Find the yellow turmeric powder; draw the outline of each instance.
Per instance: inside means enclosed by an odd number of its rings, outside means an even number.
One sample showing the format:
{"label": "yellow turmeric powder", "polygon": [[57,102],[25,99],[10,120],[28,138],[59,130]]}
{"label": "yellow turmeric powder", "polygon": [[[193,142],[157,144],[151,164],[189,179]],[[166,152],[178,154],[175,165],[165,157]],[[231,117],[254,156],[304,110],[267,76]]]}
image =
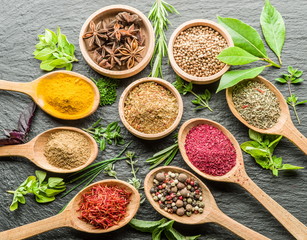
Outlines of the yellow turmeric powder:
{"label": "yellow turmeric powder", "polygon": [[53,115],[60,118],[72,119],[76,119],[83,116],[91,110],[93,106],[95,93],[94,90],[90,84],[81,78],[71,75],[64,73],[57,74],[53,74],[44,78],[39,81],[37,88],[37,95],[42,101],[44,105],[43,108],[47,112],[52,112],[52,116]]}

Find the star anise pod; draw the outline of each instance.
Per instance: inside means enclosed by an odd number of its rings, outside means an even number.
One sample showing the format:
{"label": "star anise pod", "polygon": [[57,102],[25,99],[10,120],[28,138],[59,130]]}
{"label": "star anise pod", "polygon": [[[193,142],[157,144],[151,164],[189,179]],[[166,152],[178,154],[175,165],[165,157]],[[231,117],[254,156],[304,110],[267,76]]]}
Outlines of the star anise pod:
{"label": "star anise pod", "polygon": [[122,22],[125,25],[138,24],[142,21],[141,20],[138,15],[134,14],[131,14],[127,12],[121,12],[117,14],[116,17],[117,20]]}
{"label": "star anise pod", "polygon": [[99,64],[105,57],[106,52],[105,51],[104,47],[99,47],[101,48],[98,48],[94,50],[92,59],[97,63]]}
{"label": "star anise pod", "polygon": [[125,47],[120,48],[119,51],[123,56],[120,60],[122,61],[126,61],[126,65],[128,69],[133,68],[136,62],[138,63],[139,62],[139,58],[143,58],[142,57],[140,53],[143,51],[144,47],[140,47],[137,40],[135,39],[131,40],[129,37],[125,43]]}
{"label": "star anise pod", "polygon": [[109,31],[103,27],[102,29],[101,27],[102,23],[101,21],[97,23],[97,26],[92,20],[89,25],[90,27],[90,31],[85,33],[82,37],[84,39],[90,39],[89,45],[90,47],[94,45],[95,42],[100,48],[102,46],[104,42],[102,39],[106,39],[109,37],[105,34]]}
{"label": "star anise pod", "polygon": [[109,35],[110,38],[114,38],[118,41],[122,40],[121,39],[121,35],[120,30],[122,27],[122,25],[117,22],[118,23],[115,23],[113,27],[113,31],[110,32]]}
{"label": "star anise pod", "polygon": [[129,25],[129,29],[128,27],[125,27],[125,29],[120,29],[119,31],[122,37],[131,37],[136,38],[135,34],[140,30],[136,29],[135,28],[134,24],[133,23],[130,27]]}
{"label": "star anise pod", "polygon": [[110,69],[114,68],[114,67],[116,64],[117,63],[120,67],[122,63],[120,59],[118,58],[122,56],[122,53],[119,51],[120,47],[116,47],[116,43],[114,41],[112,48],[111,48],[104,46],[105,49],[107,53],[105,57],[106,57],[108,62],[109,62],[111,66]]}

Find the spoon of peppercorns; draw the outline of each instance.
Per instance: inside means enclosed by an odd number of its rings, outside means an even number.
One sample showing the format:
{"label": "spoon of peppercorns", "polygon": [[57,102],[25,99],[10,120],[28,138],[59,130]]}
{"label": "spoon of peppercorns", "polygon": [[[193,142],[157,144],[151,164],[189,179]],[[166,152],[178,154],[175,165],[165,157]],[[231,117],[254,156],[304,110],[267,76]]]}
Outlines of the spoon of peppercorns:
{"label": "spoon of peppercorns", "polygon": [[213,196],[210,191],[203,182],[187,170],[177,167],[166,166],[157,168],[148,173],[144,182],[144,190],[147,198],[153,207],[161,214],[168,218],[184,224],[200,224],[214,222],[228,229],[244,239],[259,240],[268,238],[241,224],[232,219],[222,212],[218,207]]}
{"label": "spoon of peppercorns", "polygon": [[[223,126],[211,120],[200,118],[195,118],[187,121],[182,125],[178,133],[178,143],[181,154],[184,160],[196,173],[205,178],[211,180],[216,181],[237,183],[248,191],[252,195],[278,220],[296,239],[305,240],[307,236],[307,227],[268,195],[250,179],[245,170],[243,158],[239,143],[237,141],[233,135]],[[226,165],[229,165],[230,158],[234,156],[229,153],[229,149],[219,151],[211,151],[212,147],[212,141],[214,141],[214,145],[218,145],[221,140],[221,135],[224,135],[231,144],[233,149],[235,152],[234,159],[234,163],[227,171],[223,171]],[[191,133],[196,131],[190,131],[202,125],[206,125],[210,127],[212,131],[202,132],[198,139],[191,135]],[[197,152],[193,157],[193,153],[191,156],[191,149],[186,146],[188,142],[193,144],[197,148]],[[214,138],[212,129],[219,132],[219,138]],[[221,149],[228,142],[224,141],[219,146]],[[201,140],[207,137],[208,145],[207,145]],[[193,159],[197,154],[197,162],[192,163]],[[210,168],[204,168],[203,164],[207,164]],[[228,159],[220,158],[226,155]],[[216,171],[208,171],[212,168]]]}

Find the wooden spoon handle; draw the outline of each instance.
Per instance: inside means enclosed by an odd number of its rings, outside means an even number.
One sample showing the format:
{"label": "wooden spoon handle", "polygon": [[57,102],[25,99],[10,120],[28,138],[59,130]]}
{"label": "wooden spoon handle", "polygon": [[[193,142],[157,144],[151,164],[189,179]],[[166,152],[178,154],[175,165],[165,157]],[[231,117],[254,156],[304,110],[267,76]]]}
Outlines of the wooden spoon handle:
{"label": "wooden spoon handle", "polygon": [[248,177],[247,176],[246,180],[239,184],[244,188],[258,200],[276,219],[298,240],[306,240],[307,238],[307,227],[285,209],[269,196],[261,189]]}
{"label": "wooden spoon handle", "polygon": [[6,231],[0,232],[0,239],[11,240],[15,240],[28,238],[50,230],[62,227],[69,226],[70,226],[69,221],[69,215],[64,212],[52,217],[51,217],[32,223],[26,225],[11,229]]}
{"label": "wooden spoon handle", "polygon": [[307,138],[303,135],[298,130],[291,121],[288,121],[284,126],[282,130],[280,135],[282,135],[289,139],[291,141],[298,147],[306,154],[307,154]]}
{"label": "wooden spoon handle", "polygon": [[0,80],[0,90],[2,90],[15,91],[27,94],[31,96],[33,96],[35,89],[32,83],[33,82],[28,83],[14,82],[2,80]]}
{"label": "wooden spoon handle", "polygon": [[270,239],[261,234],[256,232],[253,230],[245,226],[240,223],[229,217],[218,209],[214,209],[210,214],[210,220],[226,228],[242,238],[248,240],[266,240]]}
{"label": "wooden spoon handle", "polygon": [[28,142],[30,143],[14,145],[2,146],[0,148],[0,157],[5,156],[18,156],[25,157],[31,160],[33,160],[33,147],[32,142]]}

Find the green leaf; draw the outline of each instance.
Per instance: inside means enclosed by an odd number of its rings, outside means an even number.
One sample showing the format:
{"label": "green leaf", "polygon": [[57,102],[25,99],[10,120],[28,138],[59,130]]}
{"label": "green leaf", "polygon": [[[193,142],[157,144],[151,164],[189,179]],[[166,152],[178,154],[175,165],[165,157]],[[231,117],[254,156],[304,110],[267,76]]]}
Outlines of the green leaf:
{"label": "green leaf", "polygon": [[265,0],[265,5],[262,12],[260,17],[260,21],[262,29],[263,34],[268,45],[276,55],[281,63],[281,54],[285,39],[285,35],[286,31],[285,26],[283,19],[281,15],[276,9],[276,8],[272,6],[269,0]]}
{"label": "green leaf", "polygon": [[18,201],[16,201],[12,202],[12,204],[10,206],[10,211],[16,211],[14,210],[18,209]]}
{"label": "green leaf", "polygon": [[302,104],[307,103],[307,100],[303,100],[305,101],[297,102],[296,105],[298,105]]}
{"label": "green leaf", "polygon": [[49,63],[51,66],[58,67],[60,65],[62,65],[68,63],[67,59],[65,58],[61,58],[53,60]]}
{"label": "green leaf", "polygon": [[225,49],[216,57],[219,59],[219,60],[227,64],[232,65],[242,65],[254,62],[259,60],[261,59],[253,55],[241,48],[237,47],[230,47]]}
{"label": "green leaf", "polygon": [[169,229],[164,232],[166,237],[167,237],[168,240],[195,240],[202,235],[192,236],[185,236],[183,235],[175,229],[173,228],[171,228]]}
{"label": "green leaf", "polygon": [[275,176],[278,176],[278,169],[272,168],[274,169],[270,169],[272,170],[272,174]]}
{"label": "green leaf", "polygon": [[36,175],[38,180],[40,184],[44,181],[47,175],[47,173],[43,171],[37,170],[36,172],[35,170],[35,175]]}
{"label": "green leaf", "polygon": [[52,44],[56,44],[57,42],[57,35],[52,31],[48,29],[45,29],[45,39],[46,43],[51,45]]}
{"label": "green leaf", "polygon": [[259,143],[261,143],[263,139],[263,134],[257,132],[251,129],[249,129],[249,138]]}
{"label": "green leaf", "polygon": [[304,79],[300,78],[296,78],[298,79],[291,80],[292,85],[293,84],[300,83],[304,81]]}
{"label": "green leaf", "polygon": [[267,157],[270,153],[258,143],[254,141],[248,141],[246,142],[245,142],[240,145],[242,150],[249,154],[255,158],[260,157]]}
{"label": "green leaf", "polygon": [[276,78],[275,81],[282,83],[288,83],[286,82],[288,81],[283,78]]}
{"label": "green leaf", "polygon": [[246,79],[250,79],[254,78],[260,74],[265,68],[265,66],[261,67],[258,67],[250,69],[242,70],[235,70],[226,72],[222,77],[220,81],[219,88],[218,86],[217,92],[218,92],[224,89],[231,87],[235,85],[241,81]]}
{"label": "green leaf", "polygon": [[268,146],[271,154],[273,154],[273,153],[275,149],[275,148],[279,142],[282,138],[282,136],[278,136],[274,141],[270,142],[270,144]]}
{"label": "green leaf", "polygon": [[272,156],[273,164],[274,162],[274,167],[278,169],[282,167],[282,158],[280,157]]}
{"label": "green leaf", "polygon": [[50,71],[54,69],[55,67],[49,64],[54,60],[45,60],[41,62],[40,67],[42,70]]}
{"label": "green leaf", "polygon": [[65,187],[61,189],[47,189],[43,192],[45,193],[47,197],[51,197],[55,196],[60,193],[66,190],[66,187]]}
{"label": "green leaf", "polygon": [[161,235],[164,230],[164,229],[157,228],[153,230],[152,235],[152,240],[160,240],[161,239]]}
{"label": "green leaf", "polygon": [[218,16],[218,22],[224,27],[225,27],[230,34],[233,40],[235,46],[239,47],[243,49],[251,54],[260,58],[267,58],[267,54],[265,49],[264,44],[258,32],[252,27],[237,19],[231,18],[223,18]]}
{"label": "green leaf", "polygon": [[64,181],[63,178],[55,177],[50,177],[48,180],[48,184],[50,188],[56,187],[56,186]]}
{"label": "green leaf", "polygon": [[36,195],[35,193],[36,197],[37,198],[35,198],[38,203],[44,203],[51,202],[55,200],[55,197],[54,196],[50,197],[42,195]]}
{"label": "green leaf", "polygon": [[51,55],[52,57],[52,53],[55,51],[49,48],[45,48],[41,50],[34,54],[35,55],[34,59],[35,58],[39,60],[46,60],[50,58]]}
{"label": "green leaf", "polygon": [[174,225],[174,220],[171,220],[167,222],[162,224],[159,226],[157,227],[161,229],[167,229],[168,231],[171,227],[172,229],[173,223]]}
{"label": "green leaf", "polygon": [[279,170],[291,170],[304,169],[304,167],[301,167],[289,164],[283,164],[281,169]]}

